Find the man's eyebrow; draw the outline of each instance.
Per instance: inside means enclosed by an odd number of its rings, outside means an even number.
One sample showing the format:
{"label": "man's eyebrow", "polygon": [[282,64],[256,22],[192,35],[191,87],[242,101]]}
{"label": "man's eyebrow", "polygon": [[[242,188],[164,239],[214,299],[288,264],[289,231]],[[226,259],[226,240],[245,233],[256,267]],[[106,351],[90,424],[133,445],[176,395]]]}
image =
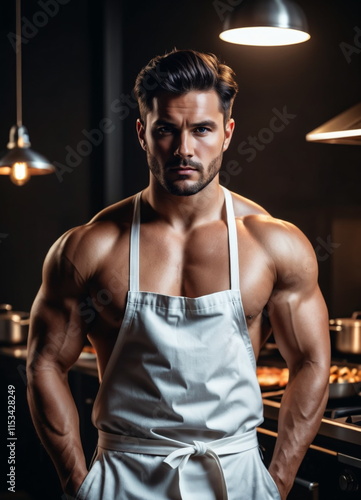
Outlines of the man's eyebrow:
{"label": "man's eyebrow", "polygon": [[173,126],[177,126],[173,122],[162,119],[157,119],[153,124],[153,126],[163,126],[161,125],[170,126],[168,125],[175,127]]}
{"label": "man's eyebrow", "polygon": [[211,120],[204,120],[204,121],[192,123],[190,125],[192,128],[203,127],[217,128],[217,125],[215,121]]}
{"label": "man's eyebrow", "polygon": [[[217,128],[217,125],[215,121],[211,120],[203,120],[205,121],[195,122],[190,124],[191,129],[192,128],[203,127]],[[175,127],[177,126],[174,122],[163,119],[159,119],[155,121],[153,125],[156,126],[170,126]]]}

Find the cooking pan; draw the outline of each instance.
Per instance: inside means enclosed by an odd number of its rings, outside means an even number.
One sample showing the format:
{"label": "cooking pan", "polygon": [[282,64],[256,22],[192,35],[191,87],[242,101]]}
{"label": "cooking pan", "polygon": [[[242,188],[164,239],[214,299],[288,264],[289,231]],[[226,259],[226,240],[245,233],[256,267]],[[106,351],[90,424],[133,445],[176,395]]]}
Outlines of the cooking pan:
{"label": "cooking pan", "polygon": [[351,383],[346,382],[342,383],[333,383],[329,384],[329,399],[334,399],[351,398],[357,396],[361,394],[361,382]]}
{"label": "cooking pan", "polygon": [[349,354],[361,354],[361,319],[357,319],[361,316],[361,311],[355,311],[350,318],[345,318],[331,319],[329,329],[334,332],[333,344],[336,350],[342,353]]}
{"label": "cooking pan", "polygon": [[17,311],[13,311],[11,305],[7,304],[0,304],[0,344],[10,345],[24,343],[27,339],[30,317],[29,313]]}

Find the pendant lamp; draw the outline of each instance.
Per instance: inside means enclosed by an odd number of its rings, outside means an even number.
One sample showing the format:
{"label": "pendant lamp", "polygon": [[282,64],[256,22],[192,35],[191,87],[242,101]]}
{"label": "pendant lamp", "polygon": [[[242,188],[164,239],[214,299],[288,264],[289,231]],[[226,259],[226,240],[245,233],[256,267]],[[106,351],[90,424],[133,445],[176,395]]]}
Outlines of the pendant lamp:
{"label": "pendant lamp", "polygon": [[9,141],[7,145],[7,149],[0,158],[0,175],[9,175],[13,183],[20,186],[24,184],[34,175],[40,175],[49,174],[55,172],[55,167],[44,157],[30,148],[30,142],[28,132],[22,121],[22,83],[21,58],[22,54],[21,31],[21,10],[20,0],[16,0],[16,38],[17,42],[16,49],[16,99],[17,123],[11,128],[10,133]]}
{"label": "pendant lamp", "polygon": [[306,41],[310,39],[307,22],[306,18],[301,8],[294,2],[290,0],[244,0],[228,14],[224,23],[224,28],[221,34],[219,35],[222,40],[232,43],[244,45],[263,46],[276,46],[297,44]]}

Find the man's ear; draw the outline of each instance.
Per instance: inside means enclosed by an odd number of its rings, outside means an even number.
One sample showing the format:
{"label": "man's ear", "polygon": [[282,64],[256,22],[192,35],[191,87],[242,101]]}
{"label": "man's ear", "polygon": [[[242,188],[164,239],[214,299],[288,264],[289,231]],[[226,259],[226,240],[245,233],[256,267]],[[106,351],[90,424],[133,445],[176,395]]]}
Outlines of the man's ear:
{"label": "man's ear", "polygon": [[139,117],[136,122],[136,127],[138,138],[141,146],[145,151],[147,148],[145,138],[145,127],[143,121]]}
{"label": "man's ear", "polygon": [[233,133],[235,126],[235,122],[233,118],[229,119],[225,126],[225,138],[223,146],[223,151],[225,151],[228,149]]}

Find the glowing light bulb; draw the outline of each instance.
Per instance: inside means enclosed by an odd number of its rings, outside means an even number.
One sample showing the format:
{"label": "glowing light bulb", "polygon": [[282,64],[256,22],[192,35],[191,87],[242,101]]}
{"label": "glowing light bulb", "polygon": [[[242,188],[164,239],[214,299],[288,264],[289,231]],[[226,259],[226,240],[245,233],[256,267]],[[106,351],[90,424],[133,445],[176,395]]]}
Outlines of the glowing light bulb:
{"label": "glowing light bulb", "polygon": [[219,35],[222,40],[232,43],[244,45],[265,46],[273,46],[290,45],[304,42],[310,39],[310,35],[308,33],[298,30],[285,28],[271,27],[263,27],[238,28],[232,29],[225,31]]}
{"label": "glowing light bulb", "polygon": [[10,178],[13,183],[19,186],[23,185],[29,181],[30,177],[30,176],[27,164],[23,162],[15,163],[12,167],[10,175]]}

